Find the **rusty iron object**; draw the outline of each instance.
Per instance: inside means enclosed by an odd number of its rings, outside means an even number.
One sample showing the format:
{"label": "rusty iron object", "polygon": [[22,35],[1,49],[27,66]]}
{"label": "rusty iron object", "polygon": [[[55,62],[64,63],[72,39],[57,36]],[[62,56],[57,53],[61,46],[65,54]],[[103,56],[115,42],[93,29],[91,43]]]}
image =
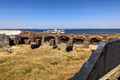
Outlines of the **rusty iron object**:
{"label": "rusty iron object", "polygon": [[31,49],[35,49],[39,47],[36,42],[31,42]]}
{"label": "rusty iron object", "polygon": [[60,42],[64,42],[65,43],[69,41],[70,37],[66,35],[62,35],[58,37],[58,38]]}
{"label": "rusty iron object", "polygon": [[86,40],[86,36],[82,35],[77,35],[73,37],[73,42],[76,43],[82,43]]}
{"label": "rusty iron object", "polygon": [[[33,39],[31,38],[38,39],[43,38],[43,35],[45,39],[43,40],[45,41],[49,41],[51,39],[55,39],[57,37],[59,41],[59,42],[63,42],[66,43],[72,38],[74,43],[78,43],[76,42],[83,43],[85,41],[89,41],[91,43],[97,43],[101,41],[110,41],[116,38],[112,37],[112,35],[104,34],[96,34],[92,35],[88,34],[56,34],[41,32],[23,32],[19,35],[24,39],[24,38],[29,39]],[[116,39],[118,39],[117,37]]]}
{"label": "rusty iron object", "polygon": [[103,41],[103,37],[99,35],[92,35],[94,36],[89,36],[89,39],[90,43],[97,43]]}
{"label": "rusty iron object", "polygon": [[69,40],[66,46],[66,52],[69,52],[73,50],[73,40],[71,40],[73,39]]}
{"label": "rusty iron object", "polygon": [[33,39],[35,38],[32,39],[30,45],[31,43],[31,47],[32,49],[39,48],[40,47],[42,42],[41,43],[41,39]]}

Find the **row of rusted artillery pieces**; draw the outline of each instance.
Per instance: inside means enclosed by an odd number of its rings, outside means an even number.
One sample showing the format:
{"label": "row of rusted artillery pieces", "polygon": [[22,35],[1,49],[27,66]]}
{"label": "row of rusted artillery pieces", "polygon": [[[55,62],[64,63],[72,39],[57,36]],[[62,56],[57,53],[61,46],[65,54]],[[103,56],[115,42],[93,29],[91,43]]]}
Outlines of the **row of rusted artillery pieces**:
{"label": "row of rusted artillery pieces", "polygon": [[103,34],[99,35],[89,35],[91,34],[87,35],[83,35],[71,34],[54,34],[50,33],[34,32],[22,32],[20,35],[10,36],[11,37],[9,41],[10,41],[10,46],[14,45],[23,44],[30,44],[32,49],[38,48],[39,47],[46,42],[49,42],[49,45],[53,47],[53,49],[57,48],[60,43],[66,43],[66,51],[72,51],[73,47],[73,44],[91,44],[98,43],[102,41],[109,41],[113,38],[111,37],[110,37],[107,35],[101,35]]}
{"label": "row of rusted artillery pieces", "polygon": [[110,37],[107,35],[101,35],[103,34],[99,35],[83,35],[67,34],[57,34],[47,33],[37,32],[39,33],[35,32],[23,32],[19,35],[9,36],[11,37],[10,40],[10,46],[14,45],[23,44],[30,44],[32,49],[38,48],[39,47],[46,42],[49,42],[49,45],[53,47],[53,49],[57,48],[60,43],[66,43],[66,51],[72,51],[73,47],[73,44],[92,44],[97,43],[103,41],[108,41],[112,39],[112,37]]}

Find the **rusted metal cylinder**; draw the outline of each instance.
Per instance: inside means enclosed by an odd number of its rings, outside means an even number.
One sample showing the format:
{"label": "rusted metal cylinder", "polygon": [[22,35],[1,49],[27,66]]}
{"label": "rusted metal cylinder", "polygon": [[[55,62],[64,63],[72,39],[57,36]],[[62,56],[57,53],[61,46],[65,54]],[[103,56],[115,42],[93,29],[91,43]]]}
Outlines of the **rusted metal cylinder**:
{"label": "rusted metal cylinder", "polygon": [[41,44],[41,39],[32,38],[31,41],[31,47],[32,49],[39,48]]}
{"label": "rusted metal cylinder", "polygon": [[36,42],[31,42],[31,49],[39,48],[38,47],[38,46]]}
{"label": "rusted metal cylinder", "polygon": [[73,40],[69,40],[66,46],[66,51],[69,52],[73,50]]}

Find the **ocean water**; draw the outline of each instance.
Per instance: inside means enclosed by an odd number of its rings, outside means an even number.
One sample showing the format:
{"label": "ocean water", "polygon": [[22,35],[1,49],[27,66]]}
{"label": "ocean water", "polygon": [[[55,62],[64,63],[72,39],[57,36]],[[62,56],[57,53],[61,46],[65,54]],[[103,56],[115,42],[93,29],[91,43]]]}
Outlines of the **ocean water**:
{"label": "ocean water", "polygon": [[[68,34],[113,34],[120,33],[120,29],[64,29],[65,33]],[[22,29],[22,31],[26,31],[37,32],[44,32],[48,30],[49,29]]]}

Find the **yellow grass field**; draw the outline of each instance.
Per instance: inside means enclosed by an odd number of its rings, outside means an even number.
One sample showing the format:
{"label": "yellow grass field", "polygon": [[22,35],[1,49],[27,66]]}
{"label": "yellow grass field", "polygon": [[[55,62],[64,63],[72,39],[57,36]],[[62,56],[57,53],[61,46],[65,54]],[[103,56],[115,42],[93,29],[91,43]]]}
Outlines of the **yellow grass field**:
{"label": "yellow grass field", "polygon": [[74,48],[74,51],[70,52],[69,53],[64,50],[65,46],[64,44],[61,44],[59,49],[53,49],[47,44],[45,44],[39,48],[32,50],[30,47],[30,45],[22,45],[14,46],[12,47],[13,51],[13,53],[8,53],[0,49],[0,80],[67,80],[73,76],[75,75],[75,73],[79,71],[81,66],[82,66],[85,61],[89,58],[91,51],[90,49],[84,48]]}

